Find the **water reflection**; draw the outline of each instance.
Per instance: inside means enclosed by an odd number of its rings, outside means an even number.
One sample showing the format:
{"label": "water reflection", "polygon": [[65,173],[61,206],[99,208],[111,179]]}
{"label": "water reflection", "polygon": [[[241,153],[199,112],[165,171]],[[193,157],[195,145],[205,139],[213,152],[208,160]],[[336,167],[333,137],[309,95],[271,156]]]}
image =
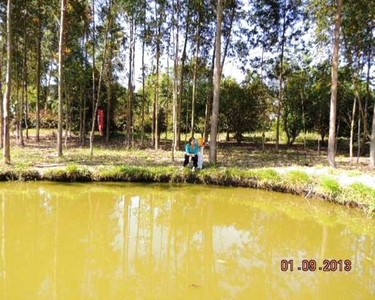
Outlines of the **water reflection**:
{"label": "water reflection", "polygon": [[[49,183],[0,184],[1,259],[0,272],[0,299],[251,299],[290,299],[295,298],[318,299],[369,299],[375,296],[374,220],[366,218],[356,211],[316,201],[308,203],[299,197],[246,189],[214,188],[198,186],[170,186],[123,184],[81,185],[77,184],[65,185]],[[325,259],[351,259],[352,272],[305,272],[296,270],[303,259],[315,259],[320,267]],[[280,262],[285,259],[294,261],[294,272],[280,272]]]}

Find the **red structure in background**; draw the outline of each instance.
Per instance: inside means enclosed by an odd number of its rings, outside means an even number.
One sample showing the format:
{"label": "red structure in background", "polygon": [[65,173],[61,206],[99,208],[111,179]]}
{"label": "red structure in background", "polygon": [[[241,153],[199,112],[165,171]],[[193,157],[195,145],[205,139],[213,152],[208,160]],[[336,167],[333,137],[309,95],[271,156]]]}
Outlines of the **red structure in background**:
{"label": "red structure in background", "polygon": [[100,109],[98,111],[97,122],[98,120],[98,125],[100,136],[103,136],[104,134],[105,125],[104,120],[104,110]]}

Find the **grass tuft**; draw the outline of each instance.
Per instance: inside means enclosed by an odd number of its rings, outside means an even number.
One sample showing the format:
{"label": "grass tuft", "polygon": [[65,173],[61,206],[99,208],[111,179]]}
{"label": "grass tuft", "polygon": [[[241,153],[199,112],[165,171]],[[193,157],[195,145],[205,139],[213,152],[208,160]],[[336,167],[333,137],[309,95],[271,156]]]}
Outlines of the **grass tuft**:
{"label": "grass tuft", "polygon": [[341,187],[338,181],[335,179],[331,177],[327,176],[323,176],[319,182],[320,186],[324,193],[328,195],[330,199],[337,198],[337,197],[341,192]]}

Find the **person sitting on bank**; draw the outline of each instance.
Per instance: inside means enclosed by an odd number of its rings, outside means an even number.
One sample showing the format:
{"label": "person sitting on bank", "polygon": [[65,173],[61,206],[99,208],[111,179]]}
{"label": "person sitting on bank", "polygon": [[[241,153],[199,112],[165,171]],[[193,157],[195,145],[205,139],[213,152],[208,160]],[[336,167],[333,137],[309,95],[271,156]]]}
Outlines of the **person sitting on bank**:
{"label": "person sitting on bank", "polygon": [[193,137],[191,137],[185,147],[185,155],[184,162],[183,166],[186,167],[188,164],[190,159],[190,157],[193,163],[193,169],[194,171],[197,167],[198,159],[199,147],[196,141]]}

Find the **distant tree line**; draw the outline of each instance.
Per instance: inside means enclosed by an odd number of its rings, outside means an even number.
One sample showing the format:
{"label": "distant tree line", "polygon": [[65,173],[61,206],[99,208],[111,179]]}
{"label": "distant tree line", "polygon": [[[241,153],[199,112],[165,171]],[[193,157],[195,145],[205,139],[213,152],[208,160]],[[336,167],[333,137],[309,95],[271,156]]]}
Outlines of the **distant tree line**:
{"label": "distant tree line", "polygon": [[[360,0],[308,0],[168,0],[1,0],[0,5],[0,88],[1,142],[5,163],[10,163],[10,129],[14,126],[18,144],[22,146],[29,137],[29,128],[35,128],[35,140],[40,140],[40,127],[57,128],[57,148],[59,156],[63,155],[63,143],[75,132],[83,147],[89,138],[92,155],[98,109],[105,112],[105,142],[109,142],[112,131],[125,130],[125,146],[131,148],[135,140],[140,143],[150,142],[157,150],[162,133],[173,132],[172,152],[178,150],[184,136],[200,134],[211,141],[210,161],[216,162],[216,137],[218,132],[232,134],[239,143],[245,132],[274,130],[276,151],[279,147],[281,130],[285,132],[288,145],[292,145],[299,133],[318,132],[322,141],[329,137],[330,164],[334,166],[334,150],[331,140],[346,136],[350,141],[349,153],[352,157],[355,140],[364,155],[370,154],[370,165],[375,167],[374,59],[375,7],[370,1]],[[242,83],[223,73],[229,60],[246,74]]]}

